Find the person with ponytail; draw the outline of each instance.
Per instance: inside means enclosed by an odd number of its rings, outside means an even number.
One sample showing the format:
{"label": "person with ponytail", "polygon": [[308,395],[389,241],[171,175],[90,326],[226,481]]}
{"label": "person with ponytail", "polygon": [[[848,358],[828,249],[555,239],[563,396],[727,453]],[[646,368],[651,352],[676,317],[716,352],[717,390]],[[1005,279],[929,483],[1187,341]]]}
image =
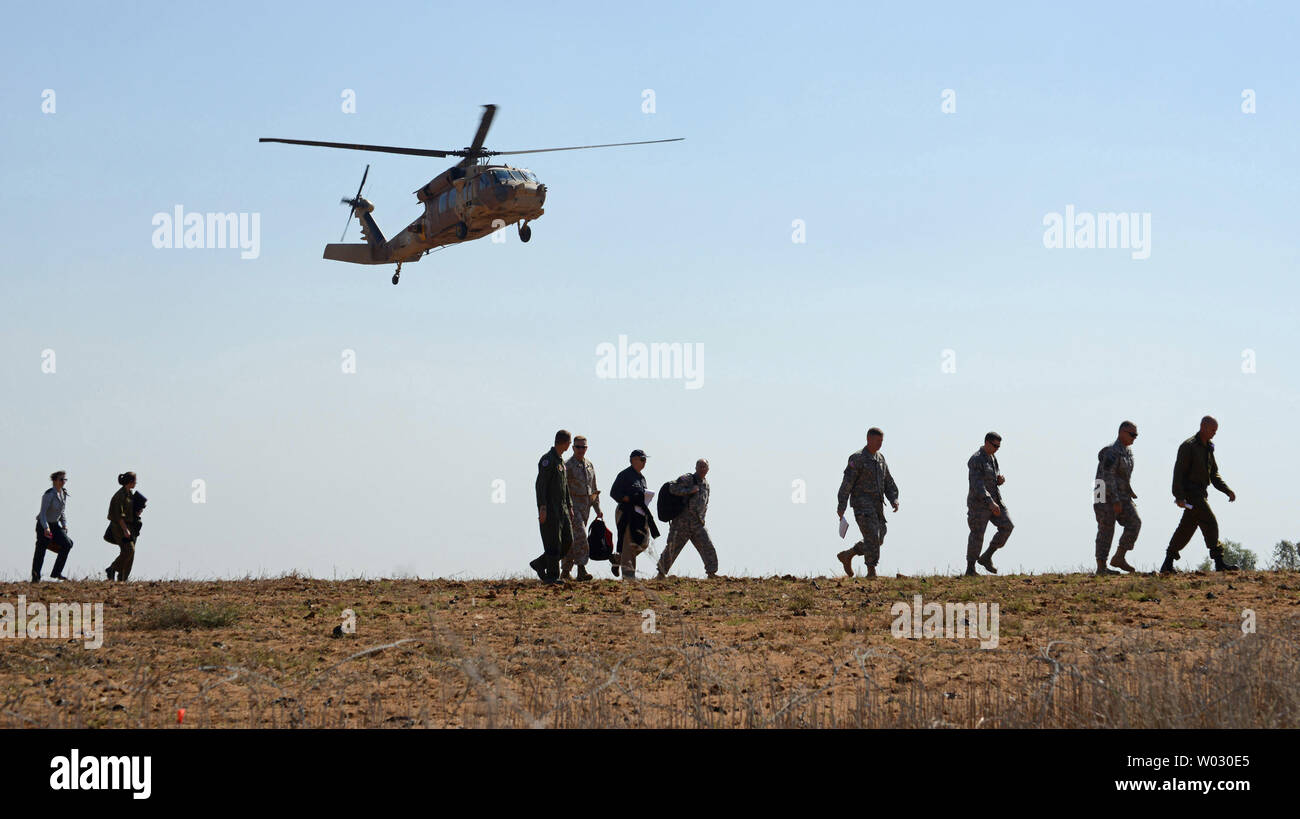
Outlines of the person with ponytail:
{"label": "person with ponytail", "polygon": [[119,547],[119,555],[106,570],[107,580],[128,581],[133,564],[135,547],[135,535],[132,525],[135,515],[132,493],[136,485],[137,477],[134,472],[127,471],[118,476],[118,482],[121,488],[113,495],[108,512],[110,524],[105,538]]}

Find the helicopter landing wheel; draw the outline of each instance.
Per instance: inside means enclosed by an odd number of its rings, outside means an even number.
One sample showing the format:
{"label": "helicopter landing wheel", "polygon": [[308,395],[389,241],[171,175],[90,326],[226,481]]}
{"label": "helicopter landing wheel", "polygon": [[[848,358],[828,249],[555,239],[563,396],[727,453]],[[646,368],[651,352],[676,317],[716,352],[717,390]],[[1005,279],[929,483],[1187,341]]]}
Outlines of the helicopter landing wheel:
{"label": "helicopter landing wheel", "polygon": [[402,265],[398,264],[397,268],[391,280],[393,285],[397,285],[399,281],[400,277],[400,267]]}
{"label": "helicopter landing wheel", "polygon": [[520,241],[526,243],[531,239],[532,234],[531,227],[525,223],[520,226],[518,230],[518,233]]}
{"label": "helicopter landing wheel", "polygon": [[467,237],[469,230],[467,225],[464,221],[457,223],[456,230],[456,236],[458,240],[463,240]]}

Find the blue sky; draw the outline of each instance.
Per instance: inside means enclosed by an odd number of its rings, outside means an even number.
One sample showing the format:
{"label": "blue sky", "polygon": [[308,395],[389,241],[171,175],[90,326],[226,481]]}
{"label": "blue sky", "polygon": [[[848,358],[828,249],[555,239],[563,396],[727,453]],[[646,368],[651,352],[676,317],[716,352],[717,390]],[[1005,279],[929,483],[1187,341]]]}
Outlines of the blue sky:
{"label": "blue sky", "polygon": [[[913,573],[960,568],[965,548],[965,462],[989,428],[1002,432],[1006,499],[1018,527],[998,563],[1032,572],[1089,565],[1095,529],[1089,500],[1095,456],[1125,417],[1140,425],[1134,483],[1144,521],[1135,562],[1155,566],[1178,518],[1168,487],[1175,449],[1207,411],[1220,418],[1219,463],[1240,500],[1212,497],[1224,535],[1265,556],[1277,540],[1300,538],[1293,497],[1300,384],[1296,355],[1297,12],[1288,4],[1008,5],[993,11],[957,5],[574,5],[498,4],[470,15],[457,5],[226,4],[219,7],[32,5],[12,9],[0,97],[0,184],[6,192],[0,361],[5,467],[0,476],[0,527],[12,549],[3,574],[24,577],[36,504],[52,469],[69,470],[72,573],[97,574],[113,551],[99,539],[117,472],[134,468],[151,503],[136,562],[139,577],[227,577],[254,574],[498,576],[522,572],[539,547],[531,492],[536,463],[559,426],[588,435],[602,488],[644,447],[653,486],[711,459],[710,528],[725,574],[836,572],[833,505],[844,461],[876,424],[902,492],[880,569]],[[406,266],[395,289],[388,270],[323,261],[366,163],[376,220],[390,236],[421,212],[412,192],[448,166],[441,160],[256,143],[267,136],[457,149],[470,141],[483,103],[500,105],[486,146],[502,150],[677,137],[681,143],[519,157],[550,189],[531,243],[474,241]],[[1046,249],[1043,218],[1070,205],[1079,211],[1151,214],[1151,257],[1135,260],[1128,249]],[[259,214],[260,255],[245,261],[235,249],[155,249],[152,217],[174,209]],[[596,347],[619,339],[704,345],[703,383],[596,378]],[[341,372],[342,350],[356,351],[357,373]],[[206,481],[207,503],[191,503],[193,480]],[[356,114],[341,112],[343,89],[356,92]],[[792,482],[802,480],[808,503],[792,503]],[[693,552],[674,568],[702,574]],[[42,372],[43,350],[55,351],[56,372]],[[655,113],[642,113],[643,90],[654,90]],[[941,111],[945,88],[955,92],[956,112]],[[1242,112],[1243,90],[1252,89],[1257,112]],[[956,354],[956,372],[941,371],[945,349]],[[55,91],[55,112],[42,112],[44,90]]]}

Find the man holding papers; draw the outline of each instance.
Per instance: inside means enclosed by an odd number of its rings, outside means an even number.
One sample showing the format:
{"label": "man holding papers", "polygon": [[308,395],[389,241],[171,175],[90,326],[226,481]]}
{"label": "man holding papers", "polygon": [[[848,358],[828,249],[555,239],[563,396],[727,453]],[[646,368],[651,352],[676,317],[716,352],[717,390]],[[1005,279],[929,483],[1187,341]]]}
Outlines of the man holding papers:
{"label": "man holding papers", "polygon": [[873,427],[868,431],[866,448],[850,454],[838,495],[837,515],[840,519],[841,538],[848,529],[844,514],[850,501],[863,539],[851,549],[839,552],[837,556],[847,575],[853,577],[852,559],[855,554],[865,556],[868,577],[875,577],[881,548],[887,529],[883,512],[884,499],[888,499],[894,511],[898,511],[898,490],[884,457],[879,451],[883,443],[883,430]]}

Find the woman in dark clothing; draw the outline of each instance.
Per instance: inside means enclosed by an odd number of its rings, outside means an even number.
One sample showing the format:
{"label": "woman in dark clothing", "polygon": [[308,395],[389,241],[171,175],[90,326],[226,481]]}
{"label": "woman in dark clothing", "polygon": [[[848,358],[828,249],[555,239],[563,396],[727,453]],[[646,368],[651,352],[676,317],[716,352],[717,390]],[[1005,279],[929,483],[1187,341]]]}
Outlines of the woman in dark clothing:
{"label": "woman in dark clothing", "polygon": [[36,525],[36,543],[31,576],[33,583],[39,582],[47,549],[55,552],[57,556],[51,575],[51,579],[64,580],[63,569],[73,544],[67,533],[66,510],[66,472],[61,470],[51,474],[52,488],[47,490],[43,495]]}
{"label": "woman in dark clothing", "polygon": [[132,497],[137,478],[134,472],[126,472],[118,475],[118,482],[121,487],[112,498],[108,512],[109,526],[108,534],[111,538],[111,542],[119,547],[119,555],[111,565],[105,569],[108,580],[127,581],[133,564],[135,547],[135,534],[132,528],[133,521],[136,517]]}

